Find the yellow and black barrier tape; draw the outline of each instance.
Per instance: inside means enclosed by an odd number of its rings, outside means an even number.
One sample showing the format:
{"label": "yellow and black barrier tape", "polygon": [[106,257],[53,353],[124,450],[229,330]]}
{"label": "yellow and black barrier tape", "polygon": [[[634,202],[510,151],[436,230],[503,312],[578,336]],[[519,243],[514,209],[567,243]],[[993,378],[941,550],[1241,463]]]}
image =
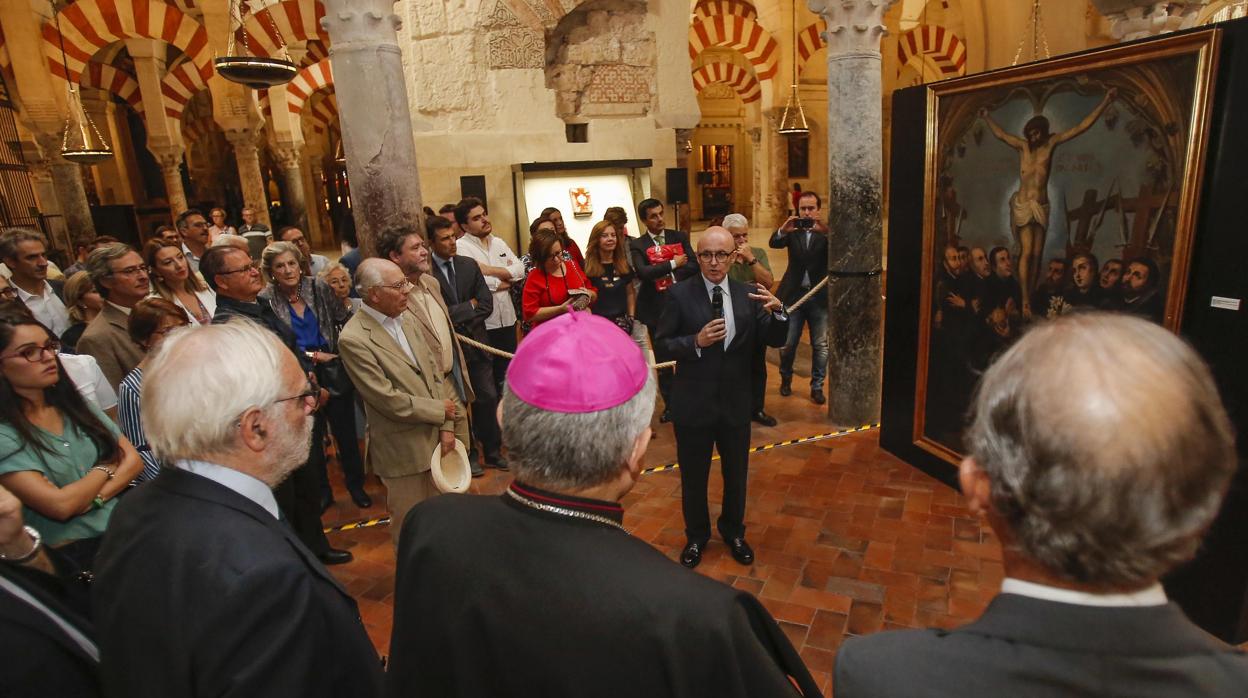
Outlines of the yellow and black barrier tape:
{"label": "yellow and black barrier tape", "polygon": [[387,515],[326,527],[323,529],[326,534],[346,531],[383,525],[388,525],[391,521],[391,516]]}
{"label": "yellow and black barrier tape", "polygon": [[[834,438],[878,428],[878,423],[866,425],[798,438],[751,447],[748,453],[758,453],[781,447],[802,444]],[[679,468],[679,462],[673,462],[664,465],[643,469],[641,474],[648,474],[662,472]],[[718,460],[720,456],[714,455],[711,460]]]}

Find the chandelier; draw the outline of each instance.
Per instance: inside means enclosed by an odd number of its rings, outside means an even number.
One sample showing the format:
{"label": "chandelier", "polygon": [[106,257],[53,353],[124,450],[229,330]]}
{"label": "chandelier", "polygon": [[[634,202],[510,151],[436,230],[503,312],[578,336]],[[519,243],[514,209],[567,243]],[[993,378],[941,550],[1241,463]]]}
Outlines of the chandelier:
{"label": "chandelier", "polygon": [[796,0],[791,3],[792,29],[792,72],[793,80],[789,97],[781,117],[778,129],[778,133],[788,136],[800,136],[809,134],[809,128],[802,104],[798,88],[797,69],[797,56],[798,30],[796,22]]}
{"label": "chandelier", "polygon": [[[243,7],[244,0],[230,0],[231,28],[227,42],[227,56],[214,58],[213,62],[216,72],[226,79],[258,90],[286,83],[293,79],[297,73],[297,68],[289,58],[285,42],[271,16],[266,13],[270,29],[277,38],[284,58],[256,56],[250,49],[244,23],[246,11]],[[236,41],[236,34],[241,35],[241,48]],[[237,20],[238,30],[234,31],[233,20]]]}
{"label": "chandelier", "polygon": [[93,165],[107,160],[113,157],[113,151],[83,107],[80,96],[71,79],[64,47],[64,42],[57,13],[55,18],[62,57],[62,65],[68,86],[67,113],[62,135],[61,156],[68,161],[84,165]]}

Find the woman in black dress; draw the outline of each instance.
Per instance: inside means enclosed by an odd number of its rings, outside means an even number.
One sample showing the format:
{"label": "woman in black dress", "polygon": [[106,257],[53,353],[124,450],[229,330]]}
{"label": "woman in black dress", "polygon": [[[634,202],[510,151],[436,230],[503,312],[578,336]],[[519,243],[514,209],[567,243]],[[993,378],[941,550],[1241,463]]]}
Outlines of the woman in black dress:
{"label": "woman in black dress", "polygon": [[634,283],[635,275],[630,266],[628,252],[620,234],[611,222],[604,220],[597,223],[591,231],[586,250],[585,261],[585,272],[598,294],[596,303],[592,306],[592,312],[611,320],[636,339],[639,334],[635,329],[638,324],[634,320],[637,291]]}

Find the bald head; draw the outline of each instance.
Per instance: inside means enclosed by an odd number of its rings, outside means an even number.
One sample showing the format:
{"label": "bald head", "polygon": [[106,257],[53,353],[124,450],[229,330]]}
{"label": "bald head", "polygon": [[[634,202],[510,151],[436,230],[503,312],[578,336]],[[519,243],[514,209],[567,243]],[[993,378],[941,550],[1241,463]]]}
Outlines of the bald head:
{"label": "bald head", "polygon": [[991,510],[1024,554],[1059,577],[1094,586],[1133,588],[1147,585],[1194,553],[1200,538],[1218,510],[1236,462],[1232,430],[1207,367],[1186,343],[1156,324],[1126,315],[1090,313],[1066,316],[1037,326],[1000,358],[983,376],[966,441],[971,458],[991,483]]}
{"label": "bald head", "polygon": [[718,226],[713,226],[706,229],[698,240],[697,247],[698,262],[704,277],[713,284],[719,284],[726,277],[730,264],[730,255],[736,246],[731,233],[725,228]]}

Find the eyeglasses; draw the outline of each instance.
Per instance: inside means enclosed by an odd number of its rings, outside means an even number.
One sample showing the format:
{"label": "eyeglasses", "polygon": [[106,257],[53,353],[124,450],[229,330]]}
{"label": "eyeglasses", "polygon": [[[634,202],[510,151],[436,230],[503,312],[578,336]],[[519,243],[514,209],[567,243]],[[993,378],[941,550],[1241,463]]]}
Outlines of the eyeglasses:
{"label": "eyeglasses", "polygon": [[727,261],[732,253],[721,251],[711,252],[700,252],[696,255],[700,262],[709,262],[713,260],[721,263]]}
{"label": "eyeglasses", "polygon": [[260,265],[256,262],[252,262],[251,264],[237,269],[226,271],[221,271],[217,272],[217,275],[230,275],[243,272],[258,272],[260,269]]}
{"label": "eyeglasses", "polygon": [[274,404],[288,401],[301,399],[305,402],[305,406],[314,412],[320,405],[321,393],[321,389],[315,379],[309,378],[308,389],[299,394],[292,396],[275,400]]}
{"label": "eyeglasses", "polygon": [[0,355],[0,359],[5,359],[19,357],[31,363],[42,362],[45,352],[50,353],[54,358],[61,347],[61,343],[56,340],[49,340],[47,344],[42,346],[36,345],[32,345],[26,346],[11,354],[4,355]]}
{"label": "eyeglasses", "polygon": [[410,281],[405,278],[393,284],[385,285],[379,285],[380,288],[385,288],[402,292],[405,292],[411,289],[413,285]]}
{"label": "eyeglasses", "polygon": [[117,270],[110,271],[110,275],[115,275],[134,276],[140,274],[147,274],[150,272],[150,268],[145,264],[141,264]]}

